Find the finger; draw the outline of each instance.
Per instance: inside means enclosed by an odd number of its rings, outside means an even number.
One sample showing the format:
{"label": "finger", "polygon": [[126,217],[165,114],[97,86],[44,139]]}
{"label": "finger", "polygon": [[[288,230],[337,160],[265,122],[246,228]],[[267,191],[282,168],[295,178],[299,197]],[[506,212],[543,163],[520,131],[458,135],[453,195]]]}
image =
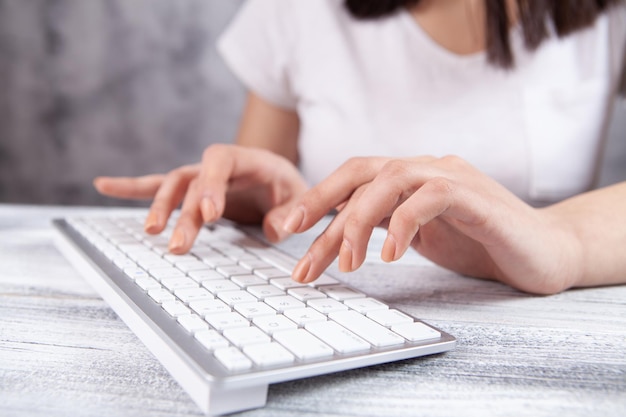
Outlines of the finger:
{"label": "finger", "polygon": [[304,257],[302,257],[292,272],[292,279],[299,282],[308,283],[317,279],[336,258],[339,252],[342,240],[343,232],[343,223],[340,219],[335,223],[336,217],[327,227],[323,233],[318,236],[309,248]]}
{"label": "finger", "polygon": [[202,216],[197,205],[198,198],[197,193],[197,177],[189,183],[184,199],[179,216],[173,231],[169,244],[169,251],[175,254],[183,254],[189,251],[193,244],[203,223]]}
{"label": "finger", "polygon": [[[350,212],[350,206],[358,204],[358,196],[363,191],[359,188],[347,203],[345,212],[338,212],[325,229],[314,241],[309,248],[306,255],[302,258],[294,270],[292,278],[301,282],[311,282],[320,276],[337,257],[342,255],[344,239],[344,231],[347,217],[346,213]],[[339,269],[346,272],[351,270],[350,267],[345,267],[342,263],[351,265],[351,261],[344,253],[342,258],[340,258]]]}
{"label": "finger", "polygon": [[118,198],[131,199],[149,199],[153,198],[160,186],[165,176],[161,174],[148,175],[137,177],[98,177],[94,179],[93,183],[98,192],[104,195]]}
{"label": "finger", "polygon": [[[357,201],[353,197],[343,211],[346,216],[346,221],[339,265],[341,270],[346,272],[356,270],[365,260],[369,241],[374,228],[386,222],[386,220],[403,201],[422,185],[424,180],[433,174],[434,167],[416,160],[399,159],[388,161],[381,169],[377,176],[363,190]],[[387,250],[393,241],[387,244]]]}
{"label": "finger", "polygon": [[381,257],[385,262],[397,261],[406,251],[422,226],[445,213],[452,206],[455,192],[453,183],[449,180],[442,178],[436,178],[427,182],[397,208],[390,218],[387,236],[381,252]]}
{"label": "finger", "polygon": [[332,209],[345,203],[354,191],[362,185],[371,181],[388,158],[352,158],[324,180],[304,194],[286,220],[283,228],[290,233],[301,232],[311,227]]}
{"label": "finger", "polygon": [[374,228],[381,222],[362,219],[358,213],[363,212],[363,206],[368,206],[366,195],[371,183],[365,184],[355,191],[345,205],[341,212],[337,215],[333,221],[341,222],[343,231],[342,241],[339,252],[339,270],[343,272],[350,272],[355,270],[362,265],[365,260],[367,251],[367,246]]}
{"label": "finger", "polygon": [[[268,151],[260,149],[253,149],[230,145],[216,144],[207,148],[204,152],[198,185],[198,198],[203,220],[208,223],[222,216],[225,208],[227,190],[237,190],[254,185],[258,186],[268,184],[272,181],[275,172],[284,168],[287,161]],[[286,168],[293,169],[292,165]]]}
{"label": "finger", "polygon": [[144,225],[145,230],[149,233],[155,234],[163,231],[171,214],[179,205],[187,192],[191,180],[196,176],[199,168],[195,165],[190,165],[179,168],[172,171],[165,176],[154,198]]}
{"label": "finger", "polygon": [[263,232],[270,242],[276,243],[282,241],[290,235],[283,227],[284,221],[293,208],[294,202],[292,202],[275,207],[267,212],[263,219]]}

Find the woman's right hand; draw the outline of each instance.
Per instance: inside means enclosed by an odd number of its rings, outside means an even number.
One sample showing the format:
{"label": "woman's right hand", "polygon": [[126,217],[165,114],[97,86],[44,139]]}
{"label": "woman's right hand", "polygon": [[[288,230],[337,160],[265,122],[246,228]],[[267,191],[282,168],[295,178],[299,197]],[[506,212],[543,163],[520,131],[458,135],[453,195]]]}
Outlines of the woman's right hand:
{"label": "woman's right hand", "polygon": [[262,222],[264,233],[270,241],[276,242],[285,238],[288,233],[282,228],[285,218],[298,198],[307,190],[306,184],[295,166],[288,159],[266,150],[232,145],[216,144],[208,147],[204,152],[201,164],[182,166],[167,173],[135,177],[99,177],[94,180],[95,187],[102,194],[119,198],[153,200],[144,226],[148,233],[155,234],[162,232],[172,212],[182,203],[180,213],[171,238],[169,248],[172,253],[180,254],[185,253],[190,249],[202,225],[223,217],[242,223]]}

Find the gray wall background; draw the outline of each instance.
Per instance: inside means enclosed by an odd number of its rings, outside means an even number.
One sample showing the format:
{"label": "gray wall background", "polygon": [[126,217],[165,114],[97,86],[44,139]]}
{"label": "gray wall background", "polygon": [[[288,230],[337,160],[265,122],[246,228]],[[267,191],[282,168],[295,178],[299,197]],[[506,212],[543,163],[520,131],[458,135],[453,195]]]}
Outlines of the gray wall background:
{"label": "gray wall background", "polygon": [[[98,196],[90,184],[96,175],[136,175],[166,171],[179,165],[198,161],[204,148],[211,142],[228,142],[233,139],[243,99],[243,90],[225,67],[215,49],[215,40],[237,10],[242,0],[0,0],[0,202],[60,204],[117,204],[126,203]],[[601,178],[604,184],[626,179],[626,104],[622,101],[615,108],[609,146]]]}
{"label": "gray wall background", "polygon": [[96,175],[134,175],[166,171],[181,164],[198,161],[203,149],[211,142],[230,142],[233,138],[243,100],[243,89],[228,71],[215,50],[215,40],[236,11],[242,0],[0,0],[0,202],[83,204],[120,204],[96,194],[90,183]]}

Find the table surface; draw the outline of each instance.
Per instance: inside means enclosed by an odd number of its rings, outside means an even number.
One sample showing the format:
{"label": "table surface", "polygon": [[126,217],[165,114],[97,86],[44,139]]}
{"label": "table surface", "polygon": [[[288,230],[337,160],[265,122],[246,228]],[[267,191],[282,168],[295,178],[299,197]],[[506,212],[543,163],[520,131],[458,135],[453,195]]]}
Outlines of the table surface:
{"label": "table surface", "polygon": [[[247,416],[498,416],[626,416],[626,286],[571,290],[554,296],[531,296],[494,282],[461,277],[414,257],[396,264],[384,264],[371,257],[358,273],[334,275],[359,289],[427,321],[458,337],[457,349],[447,353],[273,385],[269,389],[267,406],[240,414]],[[139,340],[59,253],[53,243],[54,232],[49,222],[53,217],[109,213],[111,209],[0,205],[0,416],[201,416],[201,411]],[[301,236],[283,247],[296,253],[303,251],[312,236]]]}

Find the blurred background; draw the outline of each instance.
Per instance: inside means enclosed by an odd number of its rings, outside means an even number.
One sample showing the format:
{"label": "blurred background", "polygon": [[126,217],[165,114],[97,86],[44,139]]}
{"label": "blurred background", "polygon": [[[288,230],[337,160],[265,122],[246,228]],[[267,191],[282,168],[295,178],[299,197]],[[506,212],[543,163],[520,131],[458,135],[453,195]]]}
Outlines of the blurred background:
{"label": "blurred background", "polygon": [[[234,136],[244,95],[243,89],[228,71],[215,50],[215,42],[243,0],[0,0],[0,202],[51,204],[112,205],[127,203],[98,196],[90,183],[96,175],[136,175],[167,171],[179,165],[199,161],[203,149],[212,142],[231,142]],[[604,184],[626,179],[626,104],[623,99],[615,107],[601,179]]]}
{"label": "blurred background", "polygon": [[121,204],[100,196],[93,189],[91,182],[96,175],[134,175],[166,171],[181,164],[199,161],[203,149],[211,142],[231,142],[234,136],[244,93],[240,85],[229,72],[216,52],[215,41],[243,1],[235,0],[0,0],[0,202],[60,204]]}

